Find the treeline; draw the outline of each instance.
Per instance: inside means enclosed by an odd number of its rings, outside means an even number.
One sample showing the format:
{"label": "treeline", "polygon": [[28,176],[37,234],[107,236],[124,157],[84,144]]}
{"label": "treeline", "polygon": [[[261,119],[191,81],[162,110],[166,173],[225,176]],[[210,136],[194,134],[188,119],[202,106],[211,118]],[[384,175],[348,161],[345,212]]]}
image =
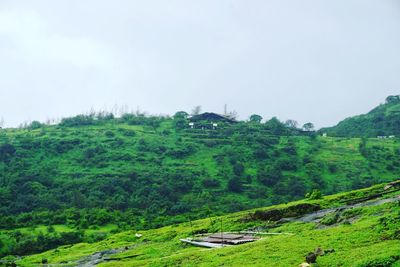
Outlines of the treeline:
{"label": "treeline", "polygon": [[13,231],[6,234],[0,234],[0,257],[8,255],[17,255],[22,256],[46,251],[64,245],[76,244],[84,241],[91,242],[99,241],[106,237],[103,235],[98,235],[96,236],[92,235],[85,238],[84,231],[56,232],[50,226],[47,233],[33,233],[17,231]]}
{"label": "treeline", "polygon": [[[107,123],[126,123],[130,125],[140,125],[153,127],[155,129],[159,127],[161,123],[173,119],[174,125],[176,129],[184,129],[188,128],[188,121],[190,114],[184,111],[177,111],[172,117],[168,115],[149,115],[148,113],[139,111],[129,113],[121,110],[117,117],[114,112],[102,111],[95,111],[93,110],[87,113],[60,119],[47,120],[46,122],[35,121],[22,123],[19,128],[31,130],[35,130],[49,126],[72,127],[96,125],[103,125]],[[265,124],[265,128],[271,130],[271,133],[278,135],[285,134],[309,134],[314,132],[314,125],[309,122],[300,127],[297,121],[291,119],[284,122],[279,121],[276,117],[274,117],[262,123],[263,117],[257,114],[253,114],[246,120],[237,122],[255,124]],[[235,111],[234,115],[230,115],[234,118],[238,117]],[[200,109],[195,112],[200,112],[201,107],[195,107]],[[220,122],[220,126],[225,124]],[[126,106],[123,110],[127,110]]]}
{"label": "treeline", "polygon": [[32,227],[38,225],[66,225],[72,228],[81,229],[87,229],[91,226],[104,226],[111,223],[116,225],[121,229],[127,229],[128,225],[131,229],[134,225],[140,230],[140,225],[139,214],[132,211],[123,212],[118,210],[95,208],[86,209],[72,208],[68,208],[51,211],[52,210],[35,211],[19,213],[18,215],[6,215],[0,217],[0,228],[2,229],[11,230],[15,228],[19,228]]}
{"label": "treeline", "polygon": [[108,233],[99,231],[85,231],[81,229],[65,231],[57,231],[53,226],[49,226],[42,230],[36,231],[33,227],[23,231],[17,230],[4,232],[0,233],[0,257],[11,255],[16,255],[21,256],[39,253],[65,245],[70,245],[83,242],[92,243],[100,241],[104,239],[108,236]]}

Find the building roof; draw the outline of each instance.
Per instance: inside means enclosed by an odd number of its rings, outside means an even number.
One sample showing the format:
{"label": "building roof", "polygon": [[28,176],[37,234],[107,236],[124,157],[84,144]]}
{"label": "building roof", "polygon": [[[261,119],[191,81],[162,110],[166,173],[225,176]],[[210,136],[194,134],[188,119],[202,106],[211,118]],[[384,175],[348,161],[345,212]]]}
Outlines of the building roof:
{"label": "building roof", "polygon": [[189,120],[194,122],[199,121],[205,121],[203,120],[216,122],[218,121],[222,121],[230,123],[234,123],[237,122],[237,121],[224,115],[222,115],[215,113],[210,112],[206,112],[201,114],[195,115],[189,118]]}

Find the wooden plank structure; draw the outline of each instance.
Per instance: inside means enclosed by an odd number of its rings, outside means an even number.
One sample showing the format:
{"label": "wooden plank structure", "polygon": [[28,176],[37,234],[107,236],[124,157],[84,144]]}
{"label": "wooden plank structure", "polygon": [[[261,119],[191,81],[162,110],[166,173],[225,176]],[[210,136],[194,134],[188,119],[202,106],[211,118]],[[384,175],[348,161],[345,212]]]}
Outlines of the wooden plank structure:
{"label": "wooden plank structure", "polygon": [[218,247],[222,247],[228,245],[237,245],[255,241],[261,239],[258,237],[256,237],[252,235],[244,234],[219,233],[215,233],[215,234],[208,235],[204,237],[195,239],[181,239],[181,242],[183,242],[198,246],[205,247],[213,248]]}
{"label": "wooden plank structure", "polygon": [[215,243],[223,244],[236,245],[255,241],[259,239],[257,237],[249,235],[234,234],[220,233],[216,233],[204,238],[203,240],[204,242]]}
{"label": "wooden plank structure", "polygon": [[211,243],[207,242],[197,241],[190,239],[180,239],[181,242],[190,244],[196,246],[210,248],[218,248],[223,247],[226,245],[220,244]]}

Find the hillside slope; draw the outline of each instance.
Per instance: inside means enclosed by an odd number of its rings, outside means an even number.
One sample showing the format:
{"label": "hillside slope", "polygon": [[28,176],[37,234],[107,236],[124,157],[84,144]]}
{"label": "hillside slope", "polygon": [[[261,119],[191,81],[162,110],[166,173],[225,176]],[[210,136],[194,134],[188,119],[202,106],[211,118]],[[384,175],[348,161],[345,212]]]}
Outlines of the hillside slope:
{"label": "hillside slope", "polygon": [[[147,117],[129,114],[117,119],[110,116],[80,116],[63,120],[61,124],[54,126],[33,124],[24,129],[8,129],[0,131],[0,228],[6,231],[0,251],[0,255],[25,255],[42,251],[61,245],[103,239],[111,232],[117,232],[126,229],[148,229],[199,218],[301,199],[307,193],[317,188],[324,194],[328,194],[366,187],[378,183],[397,179],[400,175],[400,140],[326,138],[314,136],[303,136],[285,127],[275,119],[265,123],[243,122],[220,126],[215,130],[189,129],[186,121],[177,118]],[[48,236],[44,230],[31,231],[38,225],[60,225],[51,230]],[[58,233],[58,229],[68,229],[68,234]]]}
{"label": "hillside slope", "polygon": [[[383,190],[383,185],[378,185],[371,188],[330,196],[317,200],[306,200],[254,210],[246,211],[219,217],[212,217],[196,221],[145,231],[129,231],[117,234],[99,243],[88,244],[84,243],[71,246],[66,246],[37,255],[27,257],[16,262],[21,266],[29,266],[37,264],[45,260],[50,264],[63,263],[69,265],[97,263],[101,266],[257,266],[296,266],[305,261],[305,256],[317,248],[324,250],[324,255],[317,257],[316,266],[371,266],[400,266],[400,195],[398,190]],[[194,247],[180,242],[179,239],[191,236],[195,233],[206,233],[219,232],[222,226],[225,231],[240,231],[252,229],[263,232],[282,233],[275,235],[261,235],[261,240],[246,244],[213,249]],[[310,216],[310,211],[303,210],[305,205],[314,205],[322,216]]]}
{"label": "hillside slope", "polygon": [[380,105],[369,112],[369,113],[348,118],[340,122],[335,127],[324,128],[319,131],[322,133],[326,133],[330,136],[349,137],[370,137],[400,135],[400,96],[389,96],[386,100],[385,104]]}

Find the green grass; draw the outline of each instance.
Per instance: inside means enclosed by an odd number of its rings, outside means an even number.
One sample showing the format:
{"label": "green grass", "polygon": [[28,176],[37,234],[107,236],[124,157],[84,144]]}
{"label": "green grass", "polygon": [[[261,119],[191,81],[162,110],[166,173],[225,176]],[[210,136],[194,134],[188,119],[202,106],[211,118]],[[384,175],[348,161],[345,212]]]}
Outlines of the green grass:
{"label": "green grass", "polygon": [[[0,131],[0,234],[21,228],[64,224],[73,229],[82,229],[91,234],[91,227],[104,227],[108,224],[116,225],[115,232],[130,229],[141,230],[207,217],[297,200],[303,198],[305,194],[317,188],[325,195],[347,191],[397,179],[400,173],[400,139],[377,140],[372,138],[367,140],[365,153],[360,153],[361,138],[343,138],[302,136],[289,133],[277,135],[264,124],[241,123],[224,126],[215,131],[176,129],[174,119],[161,117],[158,125],[150,127],[151,118],[142,118],[141,125],[119,119],[98,121],[90,125],[68,126],[59,125],[42,127],[38,129],[6,129]],[[0,249],[0,255],[16,254],[15,250],[7,251]],[[275,176],[264,179],[271,171]],[[6,151],[11,147],[16,150],[12,153]],[[15,243],[23,243],[13,237]]]}
{"label": "green grass", "polygon": [[[400,259],[400,245],[399,234],[392,234],[400,228],[400,208],[399,201],[370,207],[362,207],[346,212],[347,218],[354,218],[350,223],[341,223],[328,226],[324,226],[317,223],[302,223],[296,222],[283,224],[270,230],[272,232],[290,233],[294,235],[287,235],[267,236],[258,241],[242,245],[215,249],[207,249],[195,247],[181,243],[178,239],[190,236],[192,229],[189,223],[183,223],[145,231],[139,231],[143,236],[139,238],[135,237],[136,231],[129,231],[116,234],[103,241],[92,244],[80,244],[60,248],[37,255],[29,256],[17,262],[22,266],[33,266],[45,258],[51,263],[57,263],[74,261],[96,252],[112,248],[130,247],[129,249],[113,256],[114,258],[135,257],[123,260],[113,261],[100,264],[100,266],[247,266],[297,266],[305,260],[305,255],[318,247],[325,249],[333,248],[335,252],[318,257],[316,266],[396,266]],[[232,231],[243,230],[256,226],[266,227],[269,223],[261,221],[244,221],[248,214],[252,214],[256,210],[250,210],[219,217],[213,217],[192,222],[193,231],[205,230],[212,232],[218,232],[222,218],[225,231]],[[260,210],[282,209],[302,203],[314,203],[326,208],[340,206],[341,201],[359,196],[366,195],[382,190],[382,185],[366,189],[324,197],[320,200],[309,201],[305,200],[264,208]],[[383,224],[382,221],[390,221],[390,224]]]}

